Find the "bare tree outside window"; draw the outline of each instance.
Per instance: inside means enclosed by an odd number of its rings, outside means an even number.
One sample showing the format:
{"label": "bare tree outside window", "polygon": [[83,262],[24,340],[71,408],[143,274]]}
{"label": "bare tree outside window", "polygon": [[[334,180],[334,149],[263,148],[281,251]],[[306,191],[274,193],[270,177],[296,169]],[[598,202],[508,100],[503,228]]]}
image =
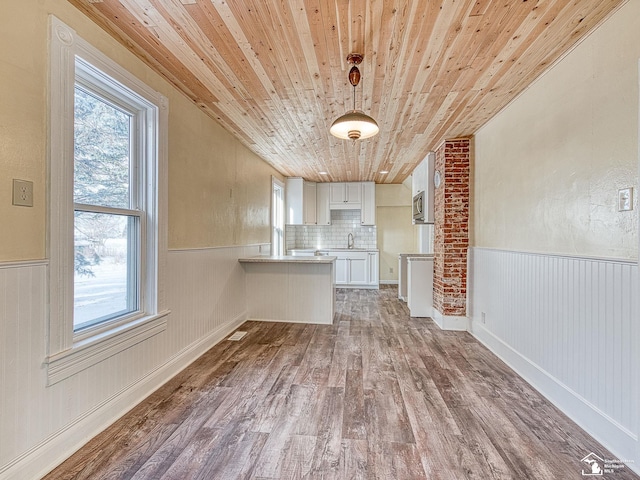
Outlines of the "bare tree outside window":
{"label": "bare tree outside window", "polygon": [[74,299],[74,327],[80,329],[137,309],[136,299],[132,298],[130,286],[136,276],[135,244],[137,236],[136,217],[127,216],[125,211],[137,207],[132,189],[132,141],[133,115],[96,93],[77,84],[75,91],[74,128],[74,201],[76,207],[74,227],[75,290]]}

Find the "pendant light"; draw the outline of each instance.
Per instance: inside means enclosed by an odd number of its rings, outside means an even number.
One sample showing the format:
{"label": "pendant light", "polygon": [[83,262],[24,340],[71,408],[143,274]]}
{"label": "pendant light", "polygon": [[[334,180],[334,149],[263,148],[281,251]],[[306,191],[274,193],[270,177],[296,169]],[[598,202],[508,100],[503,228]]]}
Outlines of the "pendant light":
{"label": "pendant light", "polygon": [[349,81],[354,90],[353,99],[353,109],[336,119],[333,123],[330,129],[330,133],[335,136],[342,139],[350,139],[354,140],[372,137],[378,133],[379,128],[375,120],[360,110],[356,110],[355,101],[355,90],[361,78],[360,72],[357,66],[362,62],[363,54],[352,53],[347,56],[347,62],[353,65],[349,72]]}

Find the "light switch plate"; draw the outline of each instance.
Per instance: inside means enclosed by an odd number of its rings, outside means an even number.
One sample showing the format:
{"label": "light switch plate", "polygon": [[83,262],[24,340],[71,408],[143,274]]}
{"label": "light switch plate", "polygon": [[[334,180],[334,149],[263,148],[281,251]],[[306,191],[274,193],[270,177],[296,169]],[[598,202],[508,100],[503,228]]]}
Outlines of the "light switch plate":
{"label": "light switch plate", "polygon": [[618,192],[618,211],[629,211],[633,209],[633,187],[629,187],[624,189],[620,189]]}
{"label": "light switch plate", "polygon": [[33,207],[33,182],[24,180],[13,179],[13,205],[22,206]]}

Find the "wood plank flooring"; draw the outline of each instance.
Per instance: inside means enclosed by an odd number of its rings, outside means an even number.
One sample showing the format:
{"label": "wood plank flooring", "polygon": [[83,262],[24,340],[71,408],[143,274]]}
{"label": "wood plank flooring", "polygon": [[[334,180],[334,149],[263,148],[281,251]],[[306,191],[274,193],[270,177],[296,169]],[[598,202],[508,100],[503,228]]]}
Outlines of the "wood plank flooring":
{"label": "wood plank flooring", "polygon": [[[410,318],[405,304],[398,301],[395,287],[372,290],[338,290],[336,319],[333,326],[247,322],[240,329],[249,333],[242,340],[221,342],[48,475],[45,479],[164,479],[171,480],[200,479],[385,479],[579,479],[584,465],[579,461],[592,451],[606,458],[615,458],[529,386],[468,333],[442,331],[427,318]],[[609,477],[618,480],[638,478],[627,468]]]}

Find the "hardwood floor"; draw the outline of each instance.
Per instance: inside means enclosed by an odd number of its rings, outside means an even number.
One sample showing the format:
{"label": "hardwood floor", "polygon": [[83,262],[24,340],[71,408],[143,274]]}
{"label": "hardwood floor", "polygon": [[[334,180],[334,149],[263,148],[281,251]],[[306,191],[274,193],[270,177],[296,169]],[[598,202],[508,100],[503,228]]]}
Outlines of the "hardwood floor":
{"label": "hardwood floor", "polygon": [[[241,340],[221,342],[48,475],[45,479],[399,479],[579,479],[584,465],[580,460],[592,451],[605,458],[615,458],[529,386],[468,333],[441,331],[430,319],[410,318],[406,306],[397,300],[395,287],[372,290],[338,290],[337,316],[333,326],[247,322],[240,329],[249,333]],[[618,480],[638,478],[627,468],[608,477]]]}

